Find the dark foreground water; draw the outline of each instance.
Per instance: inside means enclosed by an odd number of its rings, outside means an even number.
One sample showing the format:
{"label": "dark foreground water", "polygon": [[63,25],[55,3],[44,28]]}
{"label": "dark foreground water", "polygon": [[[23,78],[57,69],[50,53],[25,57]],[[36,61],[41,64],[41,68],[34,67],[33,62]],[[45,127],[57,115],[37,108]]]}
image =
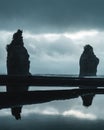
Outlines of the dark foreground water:
{"label": "dark foreground water", "polygon": [[29,130],[70,130],[79,130],[77,129],[84,130],[89,130],[96,129],[94,130],[103,129],[104,127],[104,96],[102,95],[96,95],[93,100],[93,102],[91,106],[89,107],[85,107],[82,105],[82,101],[80,97],[75,99],[58,101],[54,101],[46,103],[40,104],[31,105],[27,105],[23,107],[21,117],[22,117],[21,120],[16,120],[11,114],[11,113],[10,109],[1,109],[0,112],[0,130],[24,130],[22,129]]}

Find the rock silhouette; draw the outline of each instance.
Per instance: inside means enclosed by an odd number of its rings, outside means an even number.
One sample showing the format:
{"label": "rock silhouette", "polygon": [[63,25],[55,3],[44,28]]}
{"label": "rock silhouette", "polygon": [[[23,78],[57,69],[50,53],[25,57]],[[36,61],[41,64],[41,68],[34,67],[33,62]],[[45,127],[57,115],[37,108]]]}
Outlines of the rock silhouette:
{"label": "rock silhouette", "polygon": [[[7,73],[9,75],[30,75],[29,69],[30,67],[29,55],[26,48],[24,46],[22,34],[22,31],[21,30],[17,30],[17,32],[13,34],[13,38],[10,44],[8,45],[7,46]],[[28,86],[24,84],[20,84],[19,87],[17,84],[11,85],[8,84],[7,87],[7,92],[19,92],[28,91]],[[16,119],[20,119],[21,117],[22,106],[17,106],[13,108],[11,108],[12,115],[15,116]]]}
{"label": "rock silhouette", "polygon": [[[97,67],[99,63],[99,60],[96,56],[93,51],[93,47],[89,45],[86,45],[84,48],[84,50],[80,58],[79,64],[80,66],[80,71],[79,76],[96,76],[97,71]],[[96,95],[94,94],[89,94],[85,95],[81,96],[81,97],[83,101],[83,105],[86,106],[90,106],[92,103],[93,97]],[[84,86],[79,88],[85,88],[90,89],[93,87],[89,86]]]}

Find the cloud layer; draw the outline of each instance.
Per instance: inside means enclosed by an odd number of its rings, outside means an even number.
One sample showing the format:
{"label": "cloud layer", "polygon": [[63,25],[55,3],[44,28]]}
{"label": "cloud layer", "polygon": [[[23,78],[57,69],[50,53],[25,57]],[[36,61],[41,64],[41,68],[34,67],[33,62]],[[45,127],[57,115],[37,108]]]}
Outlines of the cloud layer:
{"label": "cloud layer", "polygon": [[61,32],[81,30],[92,29],[101,29],[101,31],[104,27],[104,23],[103,25],[104,18],[103,16],[104,10],[103,6],[104,2],[103,0],[86,0],[77,0],[79,1],[73,0],[43,0],[45,1],[39,0],[26,0],[28,1],[22,0],[23,1],[17,0],[10,0],[8,1],[4,0],[0,0],[0,13],[1,19],[0,24],[0,28],[5,29],[14,30],[12,29],[21,28],[31,30],[38,33],[43,32],[56,32],[60,33]]}
{"label": "cloud layer", "polygon": [[[85,44],[90,44],[93,46],[95,54],[100,60],[100,62],[98,66],[98,74],[103,75],[103,69],[104,59],[103,57],[104,53],[103,49],[104,35],[104,31],[100,32],[97,30],[91,30],[87,31],[82,31],[74,33],[62,33],[58,34],[54,33],[49,33],[35,34],[28,31],[24,31],[24,34],[23,32],[25,46],[27,49],[30,56],[30,60],[31,66],[30,70],[32,74],[78,74],[79,72],[79,59],[81,54],[83,50],[83,46],[87,45]],[[0,49],[1,49],[0,53],[1,61],[0,68],[0,72],[1,74],[6,73],[6,45],[10,43],[12,39],[12,36],[14,32],[4,31],[0,31],[0,37],[1,35],[0,44]]]}

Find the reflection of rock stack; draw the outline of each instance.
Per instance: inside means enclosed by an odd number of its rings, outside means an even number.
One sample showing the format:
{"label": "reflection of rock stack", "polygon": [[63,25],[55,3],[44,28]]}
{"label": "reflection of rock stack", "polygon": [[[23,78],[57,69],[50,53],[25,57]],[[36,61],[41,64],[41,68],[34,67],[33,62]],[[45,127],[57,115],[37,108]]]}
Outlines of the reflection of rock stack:
{"label": "reflection of rock stack", "polygon": [[[15,33],[14,33],[12,42],[8,45],[7,46],[7,71],[8,75],[27,75],[31,74],[29,72],[30,63],[29,59],[29,55],[25,47],[24,46],[22,34],[22,32],[23,31],[19,30]],[[7,88],[7,92],[27,91],[28,90],[28,86],[24,85],[23,84],[18,87],[18,85],[14,84],[16,85],[8,85]],[[17,107],[10,109],[12,110],[12,114],[16,117],[16,119],[20,118],[20,114],[21,110],[22,107]]]}
{"label": "reflection of rock stack", "polygon": [[[96,76],[97,71],[97,67],[99,63],[99,60],[95,55],[93,51],[93,50],[92,46],[88,45],[87,44],[84,48],[84,50],[80,58],[80,72],[79,76]],[[86,106],[90,106],[92,103],[93,97],[96,95],[92,94],[89,94],[85,95],[81,96],[81,97],[83,101],[83,105]],[[89,86],[81,86],[83,87],[79,87],[84,89],[85,88],[90,89],[93,87]]]}

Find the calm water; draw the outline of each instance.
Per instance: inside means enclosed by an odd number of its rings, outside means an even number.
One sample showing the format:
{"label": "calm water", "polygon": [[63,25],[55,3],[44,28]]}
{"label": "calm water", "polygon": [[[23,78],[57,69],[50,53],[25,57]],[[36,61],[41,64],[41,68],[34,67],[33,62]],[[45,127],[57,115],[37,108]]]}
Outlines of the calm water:
{"label": "calm water", "polygon": [[[71,129],[76,130],[80,129],[84,130],[89,129],[89,130],[101,128],[101,130],[104,126],[104,109],[103,111],[104,106],[103,101],[104,103],[104,95],[95,95],[91,106],[87,107],[83,106],[81,97],[75,98],[76,99],[65,100],[61,100],[55,101],[39,104],[31,105],[27,105],[23,106],[22,111],[21,118],[22,116],[21,120],[16,120],[11,114],[11,113],[10,109],[1,109],[0,112],[0,130],[21,130],[25,129],[30,130],[30,129],[40,130],[55,130],[59,129],[63,130],[67,130]],[[4,88],[4,90],[2,89],[4,92],[5,90]],[[32,90],[32,88],[29,89]]]}

